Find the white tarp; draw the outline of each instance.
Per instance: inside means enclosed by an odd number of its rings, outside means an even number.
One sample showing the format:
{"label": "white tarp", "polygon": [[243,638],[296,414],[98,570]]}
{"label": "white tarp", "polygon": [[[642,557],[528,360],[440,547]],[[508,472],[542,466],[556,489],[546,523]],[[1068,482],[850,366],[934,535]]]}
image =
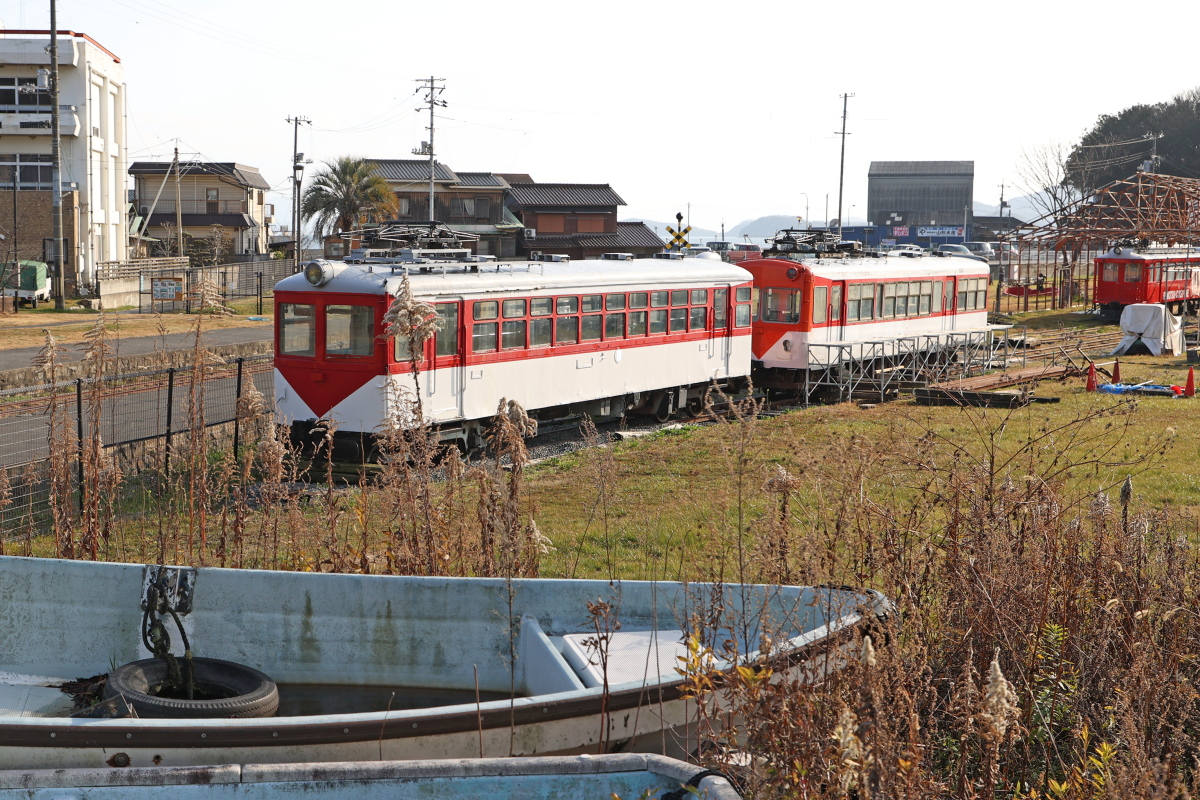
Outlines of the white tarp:
{"label": "white tarp", "polygon": [[1153,355],[1171,354],[1180,355],[1185,352],[1184,334],[1182,328],[1182,318],[1171,315],[1164,304],[1133,304],[1125,307],[1120,320],[1123,336],[1122,340],[1112,354],[1117,355],[1125,354],[1131,346],[1140,340]]}

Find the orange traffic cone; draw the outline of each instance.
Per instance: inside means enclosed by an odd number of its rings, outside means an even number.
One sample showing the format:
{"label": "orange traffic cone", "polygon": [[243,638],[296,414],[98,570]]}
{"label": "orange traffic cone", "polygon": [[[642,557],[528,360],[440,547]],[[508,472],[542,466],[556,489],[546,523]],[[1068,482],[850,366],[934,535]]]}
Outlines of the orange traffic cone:
{"label": "orange traffic cone", "polygon": [[1186,397],[1194,397],[1196,392],[1195,387],[1195,382],[1194,367],[1189,367],[1189,372],[1185,386],[1184,395]]}
{"label": "orange traffic cone", "polygon": [[1121,384],[1120,366],[1119,359],[1116,359],[1114,365],[1112,373],[1112,383],[1117,384]]}
{"label": "orange traffic cone", "polygon": [[1097,374],[1094,362],[1089,362],[1089,366],[1087,375],[1086,392],[1093,392],[1097,391]]}

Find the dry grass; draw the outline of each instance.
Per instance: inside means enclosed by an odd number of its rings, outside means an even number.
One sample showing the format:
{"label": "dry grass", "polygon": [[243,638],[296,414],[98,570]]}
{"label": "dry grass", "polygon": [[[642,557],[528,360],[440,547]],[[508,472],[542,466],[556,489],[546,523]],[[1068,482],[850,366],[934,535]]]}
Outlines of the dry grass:
{"label": "dry grass", "polygon": [[[81,309],[67,312],[40,309],[34,310],[24,309],[16,315],[5,316],[0,324],[0,350],[36,347],[42,344],[44,327],[52,330],[57,341],[64,346],[83,344],[95,325],[98,313]],[[166,314],[157,319],[154,314],[108,313],[105,320],[107,335],[115,341],[124,338],[188,332],[194,328],[196,315]],[[214,319],[207,327],[211,329],[270,326],[269,308],[265,307],[268,322],[251,322],[243,316]],[[252,315],[254,310],[245,311],[243,303],[238,306],[242,313]],[[159,321],[165,329],[160,332]]]}
{"label": "dry grass", "polygon": [[[242,452],[213,447],[202,433],[176,436],[175,472],[160,471],[139,520],[115,524],[103,505],[76,519],[69,503],[58,503],[58,536],[24,544],[24,551],[59,556],[303,570],[401,574],[524,575],[855,585],[876,588],[895,601],[897,613],[856,642],[850,666],[817,685],[746,662],[727,677],[706,671],[706,650],[739,661],[727,643],[743,623],[715,604],[696,625],[687,672],[704,741],[696,760],[739,773],[753,798],[1170,798],[1195,796],[1200,745],[1200,615],[1196,441],[1200,440],[1199,400],[1125,399],[1085,392],[1078,380],[1038,388],[1062,402],[1009,411],[921,407],[901,402],[866,410],[844,404],[762,419],[754,403],[738,403],[736,418],[616,444],[587,429],[597,447],[529,469],[524,442],[532,427],[517,404],[502,402],[494,419],[489,458],[472,466],[439,449],[421,422],[420,404],[401,397],[383,438],[384,468],[362,487],[306,486],[299,461],[251,397],[241,405]],[[1180,362],[1127,358],[1124,378],[1182,383],[1187,372]],[[619,622],[619,609],[591,608],[598,648]],[[414,304],[395,335],[416,336],[432,311]],[[203,407],[192,405],[193,428],[202,425]],[[318,453],[313,470],[330,470]]]}

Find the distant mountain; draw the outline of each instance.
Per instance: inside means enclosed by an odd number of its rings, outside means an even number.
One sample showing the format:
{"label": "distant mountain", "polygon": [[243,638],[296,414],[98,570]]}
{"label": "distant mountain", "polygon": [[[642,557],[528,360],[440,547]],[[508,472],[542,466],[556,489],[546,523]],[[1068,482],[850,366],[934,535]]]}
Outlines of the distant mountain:
{"label": "distant mountain", "polygon": [[[1010,206],[1004,210],[1006,216],[1011,212],[1012,216],[1023,222],[1031,222],[1044,214],[1043,206],[1039,205],[1040,199],[1038,195],[1023,195],[1005,200]],[[973,213],[978,216],[999,216],[999,205],[987,204],[976,200],[973,205]]]}

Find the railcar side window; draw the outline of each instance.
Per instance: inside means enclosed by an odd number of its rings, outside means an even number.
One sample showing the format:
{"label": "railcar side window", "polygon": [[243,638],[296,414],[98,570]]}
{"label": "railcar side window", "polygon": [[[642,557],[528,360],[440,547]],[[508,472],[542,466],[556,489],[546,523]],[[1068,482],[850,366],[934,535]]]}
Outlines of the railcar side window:
{"label": "railcar side window", "polygon": [[828,287],[820,286],[813,289],[813,297],[812,320],[814,324],[825,322],[828,303]]}
{"label": "railcar side window", "polygon": [[315,356],[315,340],[316,336],[315,309],[314,305],[282,303],[280,307],[279,326],[280,355]]}
{"label": "railcar side window", "polygon": [[707,313],[708,309],[702,306],[697,306],[690,309],[689,329],[693,331],[706,330]]}
{"label": "railcar side window", "polygon": [[605,310],[610,311],[620,311],[625,309],[625,294],[608,294],[605,299]]}
{"label": "railcar side window", "polygon": [[688,290],[672,290],[670,293],[671,306],[683,306],[688,305]]}
{"label": "railcar side window", "polygon": [[876,295],[875,284],[864,284],[860,286],[860,305],[859,310],[861,319],[866,320],[870,320],[875,317]]}
{"label": "railcar side window", "polygon": [[605,324],[604,337],[606,340],[623,338],[625,334],[625,313],[612,313],[605,316]]}
{"label": "railcar side window", "polygon": [[662,308],[668,305],[669,292],[665,291],[655,291],[650,293],[650,304],[652,308]]}
{"label": "railcar side window", "polygon": [[478,301],[474,303],[474,320],[489,320],[496,319],[498,315],[498,301]]}
{"label": "railcar side window", "polygon": [[578,340],[578,330],[579,326],[578,317],[558,317],[556,320],[555,343],[559,345],[576,343]]}
{"label": "railcar side window", "polygon": [[648,294],[645,292],[635,292],[629,294],[629,308],[634,309],[641,309],[647,307],[648,299]]}
{"label": "railcar side window", "polygon": [[955,286],[955,280],[951,278],[945,282],[944,291],[944,302],[946,312],[951,312],[954,310]]}
{"label": "railcar side window", "polygon": [[707,304],[707,289],[694,289],[696,290],[691,290],[690,297],[691,304]]}
{"label": "railcar side window", "polygon": [[573,314],[578,313],[578,297],[559,297],[557,300],[557,314]]}
{"label": "railcar side window", "polygon": [[931,313],[940,313],[943,295],[942,281],[934,281],[932,284],[931,301],[932,304],[931,309]]}
{"label": "railcar side window", "polygon": [[975,287],[975,309],[986,309],[986,297],[988,281],[982,278],[974,279]]}
{"label": "railcar side window", "polygon": [[526,324],[524,320],[514,320],[502,323],[501,340],[501,346],[504,350],[523,348],[525,347],[525,340]]}
{"label": "railcar side window", "polygon": [[840,321],[841,317],[841,310],[842,286],[831,286],[830,311],[830,317],[832,321]]}
{"label": "railcar side window", "polygon": [[592,341],[601,339],[602,325],[602,316],[598,314],[582,317],[580,336],[580,341]]}
{"label": "railcar side window", "polygon": [[537,348],[550,346],[552,337],[552,326],[553,320],[548,318],[530,319],[529,326],[529,348]]}
{"label": "railcar side window", "polygon": [[472,340],[472,352],[477,353],[491,352],[497,350],[497,327],[496,323],[478,323],[473,325]]}
{"label": "railcar side window", "polygon": [[718,330],[726,328],[728,320],[727,315],[728,289],[714,289],[713,312],[713,327]]}
{"label": "railcar side window", "polygon": [[503,318],[508,319],[524,317],[526,314],[526,301],[523,299],[515,299],[513,300],[504,300],[502,308]]}
{"label": "railcar side window", "polygon": [[761,317],[763,321],[768,322],[795,323],[799,321],[799,291],[794,289],[768,288],[761,291]]}
{"label": "railcar side window", "polygon": [[582,309],[583,313],[594,312],[602,311],[602,295],[584,295],[582,301]]}
{"label": "railcar side window", "polygon": [[1118,279],[1118,266],[1114,263],[1104,263],[1103,267],[1102,280],[1110,282],[1116,282]]}
{"label": "railcar side window", "polygon": [[374,326],[374,307],[355,305],[330,305],[325,308],[326,320],[326,334],[325,351],[327,356],[372,356],[375,337]]}
{"label": "railcar side window", "polygon": [[643,311],[637,311],[629,313],[628,328],[628,336],[632,337],[645,335],[647,328],[647,312]]}
{"label": "railcar side window", "polygon": [[670,332],[675,333],[686,332],[689,309],[685,308],[671,309],[670,314]]}
{"label": "railcar side window", "polygon": [[919,314],[926,315],[930,313],[932,301],[933,283],[930,281],[925,281],[920,283],[920,297]]}
{"label": "railcar side window", "polygon": [[897,304],[896,299],[897,287],[895,283],[881,284],[882,301],[881,299],[881,316],[885,318],[894,318],[897,313]]}
{"label": "railcar side window", "polygon": [[748,327],[751,323],[751,304],[739,304],[735,306],[735,327]]}
{"label": "railcar side window", "polygon": [[668,311],[664,309],[662,310],[651,310],[649,313],[649,332],[651,335],[658,334],[664,334],[667,332],[668,320]]}
{"label": "railcar side window", "polygon": [[751,299],[751,287],[745,286],[747,287],[738,287],[735,291],[735,301],[740,303],[750,301]]}
{"label": "railcar side window", "polygon": [[1132,283],[1140,282],[1142,278],[1142,268],[1140,264],[1128,263],[1125,266],[1125,282]]}
{"label": "railcar side window", "polygon": [[[434,305],[441,320],[441,326],[436,332],[436,356],[453,356],[458,354],[459,347],[458,338],[459,307],[457,303],[438,303]],[[397,354],[397,360],[402,360]]]}
{"label": "railcar side window", "polygon": [[960,312],[968,310],[968,300],[974,296],[970,291],[970,280],[960,278],[958,281],[958,309]]}

